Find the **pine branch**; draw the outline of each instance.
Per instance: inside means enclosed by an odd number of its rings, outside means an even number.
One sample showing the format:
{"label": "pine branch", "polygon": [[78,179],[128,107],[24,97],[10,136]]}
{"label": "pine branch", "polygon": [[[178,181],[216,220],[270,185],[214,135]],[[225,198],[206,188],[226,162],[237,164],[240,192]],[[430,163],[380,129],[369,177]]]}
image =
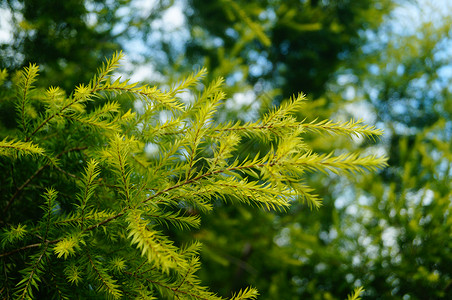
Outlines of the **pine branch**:
{"label": "pine branch", "polygon": [[57,256],[57,258],[64,257],[65,260],[70,255],[74,255],[76,250],[80,249],[79,243],[79,239],[81,239],[77,236],[71,236],[62,239],[57,242],[54,248],[54,252]]}
{"label": "pine branch", "polygon": [[51,189],[47,189],[44,195],[45,200],[45,204],[40,207],[45,211],[46,217],[45,224],[44,237],[42,241],[47,242],[48,235],[49,233],[49,229],[51,225],[51,216],[52,212],[55,208],[55,200],[57,196],[57,192],[54,189],[50,188]]}
{"label": "pine branch", "polygon": [[234,297],[230,300],[236,300],[253,299],[257,299],[257,297],[259,294],[257,290],[249,287],[245,289],[240,291],[235,295],[232,296]]}
{"label": "pine branch", "polygon": [[[174,96],[174,92],[163,92],[155,86],[153,87],[146,85],[137,88],[136,83],[128,84],[128,80],[121,82],[119,78],[112,83],[107,82],[103,85],[97,87],[91,91],[91,93],[107,92],[111,92],[119,94],[126,93],[136,94],[144,99],[147,99],[151,101],[157,106],[163,107],[172,111],[184,111],[184,104],[178,101]],[[86,96],[87,98],[90,94],[88,89],[86,89]]]}
{"label": "pine branch", "polygon": [[318,195],[314,194],[313,195],[314,189],[302,182],[290,182],[289,184],[297,193],[297,194],[301,196],[302,200],[302,201],[306,201],[310,209],[319,209],[322,205],[322,199],[320,199]]}
{"label": "pine branch", "polygon": [[356,288],[349,296],[348,294],[347,300],[359,300],[361,299],[360,295],[365,291],[363,288],[364,287],[360,287]]}
{"label": "pine branch", "polygon": [[78,213],[61,216],[55,223],[56,226],[76,226],[81,227],[84,233],[85,227],[94,222],[98,223],[117,215],[111,212],[103,211],[98,211],[94,209],[87,212],[85,205],[85,210],[81,210],[82,206],[80,204],[80,208]]}
{"label": "pine branch", "polygon": [[26,228],[27,226],[19,223],[15,226],[11,226],[9,231],[5,227],[3,230],[1,244],[2,247],[4,247],[8,244],[10,244],[16,241],[22,240],[25,236],[27,232],[28,232]]}
{"label": "pine branch", "polygon": [[[332,154],[326,155],[321,155],[308,152],[302,155],[298,155],[291,159],[280,161],[274,159],[269,162],[262,160],[257,160],[245,162],[239,165],[231,166],[227,168],[201,174],[195,177],[166,188],[158,192],[146,199],[143,204],[159,196],[168,192],[196,182],[208,177],[221,173],[235,175],[234,171],[246,171],[254,169],[261,169],[268,172],[274,176],[282,176],[278,181],[284,181],[284,174],[288,174],[292,172],[296,174],[301,174],[304,170],[325,172],[327,170],[337,173],[343,171],[353,173],[360,173],[366,170],[373,170],[386,166],[386,158],[382,157],[371,156],[359,157],[358,154],[344,154],[337,157],[332,157]],[[286,202],[275,201],[272,197],[261,202],[268,208],[274,209],[286,206]],[[305,190],[300,193],[309,201],[313,207],[318,207],[320,202],[316,197],[310,194],[310,192]],[[248,199],[256,202],[255,194]],[[219,183],[214,181],[213,187]],[[226,193],[222,189],[219,194]],[[287,197],[294,196],[290,192]],[[280,189],[279,195],[284,195]],[[278,171],[271,171],[276,167]],[[297,167],[302,167],[302,169],[297,169]],[[302,190],[304,186],[299,186]]]}
{"label": "pine branch", "polygon": [[116,122],[112,122],[111,120],[114,113],[118,113],[120,108],[118,103],[114,102],[110,103],[106,103],[103,107],[98,108],[93,112],[87,115],[85,114],[75,114],[67,115],[66,118],[74,121],[79,122],[85,125],[93,128],[105,130],[106,131],[117,132],[119,128],[119,124]]}
{"label": "pine branch", "polygon": [[84,229],[82,233],[92,231],[90,230],[96,229],[112,221],[113,221],[122,216],[126,213],[127,209],[127,207],[122,209],[122,211],[99,222],[89,227]]}
{"label": "pine branch", "polygon": [[0,257],[7,257],[16,253],[21,252],[26,250],[35,248],[40,247],[46,244],[52,244],[56,243],[61,240],[60,239],[56,240],[55,240],[44,243],[40,243],[30,244],[4,253],[0,253]]}
{"label": "pine branch", "polygon": [[284,190],[267,184],[260,184],[256,182],[248,182],[244,180],[238,181],[230,177],[223,180],[214,180],[206,184],[211,184],[208,188],[216,191],[219,197],[225,199],[236,199],[241,202],[248,204],[253,203],[262,208],[266,208],[268,210],[284,210],[288,208],[289,204],[289,200],[295,196],[293,190],[288,189]]}
{"label": "pine branch", "polygon": [[306,169],[313,171],[320,171],[324,172],[327,170],[337,174],[341,171],[352,173],[352,174],[365,172],[365,170],[374,171],[387,165],[385,157],[378,157],[375,155],[360,157],[358,153],[345,153],[336,157],[332,156],[332,153],[328,154],[324,154],[320,155],[309,152],[296,158],[294,164],[298,166],[302,166]]}
{"label": "pine branch", "polygon": [[26,155],[44,155],[45,150],[31,142],[24,142],[20,141],[10,140],[8,141],[5,137],[0,143],[0,155],[9,156],[7,157],[16,158],[19,154]]}
{"label": "pine branch", "polygon": [[320,133],[325,132],[331,134],[338,134],[351,136],[355,136],[359,137],[360,135],[367,138],[375,139],[375,137],[381,136],[384,132],[380,129],[376,129],[375,126],[363,125],[363,120],[355,121],[351,120],[347,122],[339,123],[341,122],[334,122],[330,120],[324,120],[320,121],[314,120],[313,122],[307,123],[302,122],[301,126],[313,132]]}
{"label": "pine branch", "polygon": [[131,238],[133,244],[137,244],[137,246],[141,251],[142,255],[147,257],[149,264],[158,268],[167,274],[174,269],[182,270],[187,268],[187,263],[178,253],[177,249],[167,238],[156,231],[143,220],[141,211],[133,209],[127,213],[128,229],[129,233],[127,238]]}
{"label": "pine branch", "polygon": [[39,70],[39,66],[30,63],[29,66],[24,68],[20,73],[20,78],[17,85],[18,89],[18,100],[19,100],[16,104],[16,109],[19,115],[19,126],[21,127],[22,131],[26,133],[28,131],[27,110],[27,105],[30,99],[30,94],[33,90],[33,84],[36,80]]}
{"label": "pine branch", "polygon": [[158,223],[164,225],[168,226],[169,223],[181,230],[186,229],[195,228],[199,228],[200,224],[200,217],[196,216],[184,215],[183,211],[169,212],[165,212],[156,208],[150,208],[143,214]]}
{"label": "pine branch", "polygon": [[119,299],[122,295],[121,291],[118,284],[117,285],[115,280],[100,266],[96,266],[97,262],[96,263],[87,249],[86,254],[88,258],[90,266],[94,272],[94,277],[100,284],[98,290],[106,293],[115,299]]}
{"label": "pine branch", "polygon": [[223,298],[219,297],[214,294],[209,292],[204,289],[200,288],[196,289],[196,286],[190,286],[192,289],[182,290],[178,286],[173,283],[164,280],[160,278],[161,280],[156,279],[152,279],[148,276],[142,276],[142,275],[126,271],[124,271],[124,274],[135,277],[140,280],[143,280],[149,283],[153,286],[160,288],[161,294],[166,294],[165,291],[170,293],[167,297],[172,297],[176,299],[186,299],[209,300],[223,300]]}
{"label": "pine branch", "polygon": [[217,169],[226,167],[227,160],[233,157],[232,151],[235,151],[240,141],[240,137],[234,133],[227,134],[223,139],[220,139],[219,145],[213,149],[214,154],[212,159],[206,159],[210,166],[209,171],[213,171]]}
{"label": "pine branch", "polygon": [[[64,112],[84,99],[85,101],[84,97],[89,97],[87,96],[91,93],[85,92],[86,93],[80,96],[81,93],[77,93],[78,97],[74,97],[68,101],[68,103],[62,107],[57,111],[52,113],[46,118],[38,125],[36,127],[31,134],[27,136],[26,141],[28,141],[39,131],[46,125],[56,117],[63,114]],[[83,86],[79,86],[76,90],[76,91],[80,89]]]}
{"label": "pine branch", "polygon": [[183,115],[180,117],[183,119],[187,118],[194,114],[203,108],[203,105],[209,102],[211,98],[211,96],[220,91],[224,83],[224,78],[220,77],[210,83],[202,92],[198,94],[197,99],[193,104],[188,106],[185,111]]}
{"label": "pine branch", "polygon": [[[201,212],[206,213],[212,210],[213,208],[212,204],[208,202],[211,198],[215,196],[215,192],[201,187],[194,188],[190,188],[190,186],[185,186],[173,191],[173,192],[170,196],[163,198],[156,199],[151,203],[154,205],[177,206],[181,202],[185,203],[189,207],[193,207],[194,210],[198,210]],[[145,200],[142,204],[146,204]]]}
{"label": "pine branch", "polygon": [[38,290],[38,285],[41,281],[40,276],[42,275],[43,271],[42,272],[44,259],[48,247],[48,243],[43,243],[44,247],[41,252],[36,255],[32,255],[31,257],[34,261],[32,265],[24,269],[23,272],[25,275],[21,281],[17,285],[17,290],[15,294],[17,299],[26,299],[33,298],[33,290],[32,292],[33,287]]}
{"label": "pine branch", "polygon": [[213,97],[211,101],[198,111],[195,118],[196,122],[192,125],[192,130],[187,131],[187,140],[189,141],[187,147],[185,148],[188,153],[188,162],[185,177],[189,179],[192,174],[192,169],[195,162],[198,147],[200,146],[201,141],[208,129],[206,129],[211,121],[217,109],[219,101],[224,98],[224,94],[220,93],[216,93]]}
{"label": "pine branch", "polygon": [[124,55],[121,50],[120,52],[115,52],[110,59],[106,59],[106,63],[102,63],[102,67],[97,70],[98,75],[93,78],[90,83],[91,90],[96,91],[97,89],[101,84],[103,82],[107,80],[107,75],[111,73],[120,66],[119,65],[120,60],[124,58]]}
{"label": "pine branch", "polygon": [[87,207],[87,203],[93,195],[94,191],[98,184],[95,179],[100,173],[98,167],[98,163],[93,159],[88,162],[88,163],[85,169],[85,174],[79,184],[80,189],[82,194],[78,194],[77,197],[80,203],[79,209],[81,217],[80,218],[80,227],[82,231],[84,229],[85,211]]}
{"label": "pine branch", "polygon": [[[47,113],[51,112],[54,113],[58,112],[66,103],[69,100],[66,98],[66,94],[65,91],[58,87],[55,87],[51,86],[46,90],[44,99],[43,100],[46,105]],[[84,112],[82,111],[85,111],[80,108],[78,110]]]}
{"label": "pine branch", "polygon": [[64,272],[68,281],[72,284],[76,283],[75,284],[77,285],[82,279],[81,274],[82,273],[80,269],[74,264],[69,264],[69,265],[65,267]]}
{"label": "pine branch", "polygon": [[114,167],[114,171],[118,174],[119,179],[120,191],[124,198],[127,205],[130,205],[131,197],[131,193],[130,178],[132,171],[128,168],[127,161],[127,157],[130,151],[136,146],[135,143],[137,142],[134,137],[128,138],[116,134],[110,141],[110,147],[106,149],[101,152],[102,158],[106,160],[108,163]]}
{"label": "pine branch", "polygon": [[157,87],[144,86],[141,90],[138,91],[138,94],[152,101],[156,104],[171,111],[184,111],[184,104],[179,101],[174,97],[172,92],[165,93],[160,91]]}
{"label": "pine branch", "polygon": [[207,69],[203,67],[199,70],[198,71],[193,73],[188,76],[183,80],[175,85],[175,86],[171,88],[171,92],[172,96],[174,96],[178,93],[185,89],[187,89],[193,86],[201,80],[207,73]]}
{"label": "pine branch", "polygon": [[30,140],[36,133],[53,119],[58,116],[63,115],[64,112],[70,108],[89,100],[99,92],[101,83],[105,81],[107,75],[119,66],[119,61],[123,56],[122,52],[115,52],[111,59],[106,61],[103,65],[98,71],[98,75],[93,77],[88,86],[81,84],[76,88],[74,94],[72,98],[68,100],[66,104],[58,110],[53,112],[38,125],[28,137],[27,135],[26,141]]}
{"label": "pine branch", "polygon": [[283,102],[279,107],[274,109],[268,113],[263,117],[262,124],[267,125],[274,124],[288,116],[296,112],[300,111],[304,104],[306,99],[305,95],[300,93],[297,97],[293,96],[287,101]]}

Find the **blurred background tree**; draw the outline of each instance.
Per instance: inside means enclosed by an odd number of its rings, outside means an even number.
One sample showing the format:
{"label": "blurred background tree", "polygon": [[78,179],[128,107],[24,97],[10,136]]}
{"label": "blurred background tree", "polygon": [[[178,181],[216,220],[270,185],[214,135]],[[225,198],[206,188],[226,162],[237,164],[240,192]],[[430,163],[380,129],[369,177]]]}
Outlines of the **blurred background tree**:
{"label": "blurred background tree", "polygon": [[325,93],[325,85],[339,65],[353,54],[355,49],[363,44],[364,40],[360,34],[362,30],[377,28],[383,17],[390,9],[392,2],[384,0],[340,1],[265,1],[259,0],[252,1],[230,0],[214,1],[190,0],[190,8],[187,12],[187,19],[192,29],[192,37],[187,46],[187,56],[193,59],[207,60],[213,68],[219,66],[224,59],[221,55],[230,56],[233,60],[239,58],[243,60],[244,64],[250,66],[247,73],[242,76],[252,83],[265,79],[275,88],[280,88],[283,97],[287,98],[301,90],[316,99]]}
{"label": "blurred background tree", "polygon": [[353,61],[349,69],[342,69],[343,81],[342,92],[351,95],[352,105],[369,109],[378,124],[385,128],[386,136],[380,144],[390,156],[390,166],[377,177],[372,176],[363,181],[355,191],[351,192],[356,204],[348,201],[343,204],[349,212],[342,223],[355,225],[341,225],[343,233],[349,237],[348,245],[341,250],[356,258],[351,278],[358,279],[366,286],[368,294],[377,297],[397,299],[449,299],[452,294],[451,254],[450,233],[452,229],[450,215],[452,195],[451,190],[451,139],[452,135],[451,110],[452,57],[449,50],[451,45],[451,4],[419,0],[418,6],[406,3],[405,9],[397,9],[366,46],[361,49],[359,59]]}
{"label": "blurred background tree", "polygon": [[[204,242],[201,278],[222,296],[248,285],[256,286],[262,294],[261,299],[344,299],[354,285],[364,285],[367,299],[389,298],[403,299],[447,298],[452,292],[451,257],[451,169],[451,63],[450,50],[451,7],[446,1],[408,0],[316,1],[221,0],[153,1],[124,0],[120,1],[93,0],[89,1],[5,0],[0,7],[5,17],[1,23],[11,38],[0,43],[0,67],[13,71],[32,61],[42,65],[41,83],[58,84],[70,92],[77,83],[86,82],[104,56],[119,48],[124,48],[129,60],[123,72],[140,73],[141,79],[164,83],[203,65],[210,69],[210,77],[225,76],[229,98],[222,118],[248,120],[291,95],[302,91],[316,104],[313,110],[300,112],[300,118],[335,116],[339,121],[351,115],[386,129],[386,137],[374,145],[374,151],[386,153],[390,158],[390,167],[359,182],[353,178],[311,176],[310,183],[324,200],[324,206],[312,213],[304,203],[295,203],[289,212],[270,214],[244,207],[236,208],[218,202],[219,209],[203,218],[203,229],[191,236],[181,236],[179,232],[171,233],[180,240],[196,238]],[[326,136],[311,142],[323,153],[333,148]],[[241,151],[244,156],[266,150],[252,140]],[[359,149],[361,141],[344,140],[338,147]],[[12,122],[9,116],[0,116],[3,129]]]}
{"label": "blurred background tree", "polygon": [[[103,57],[110,55],[119,48],[111,29],[118,21],[113,12],[112,7],[106,8],[106,1],[87,2],[70,0],[65,1],[2,0],[2,14],[5,18],[3,23],[8,22],[11,30],[12,40],[2,44],[0,49],[0,66],[11,70],[18,69],[32,61],[42,66],[42,85],[54,84],[56,78],[60,86],[69,91],[73,89],[76,84],[89,81],[89,77],[96,69]],[[119,8],[122,3],[116,2],[115,9]],[[90,6],[95,12],[88,10]]]}

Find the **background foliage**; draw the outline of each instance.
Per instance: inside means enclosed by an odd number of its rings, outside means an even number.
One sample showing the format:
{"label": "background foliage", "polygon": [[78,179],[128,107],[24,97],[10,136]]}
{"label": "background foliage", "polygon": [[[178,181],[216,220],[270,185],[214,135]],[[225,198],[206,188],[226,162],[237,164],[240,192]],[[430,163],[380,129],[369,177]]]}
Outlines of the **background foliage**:
{"label": "background foliage", "polygon": [[[303,297],[318,299],[344,299],[353,285],[364,285],[367,299],[388,298],[405,299],[446,298],[452,293],[450,231],[451,120],[450,69],[450,18],[444,5],[426,1],[187,1],[159,1],[150,9],[136,9],[139,1],[66,1],[59,8],[50,1],[7,1],[2,3],[2,9],[13,12],[13,39],[1,45],[0,64],[11,73],[33,60],[42,67],[42,86],[57,83],[69,91],[77,84],[87,82],[103,57],[120,48],[131,51],[129,66],[149,64],[148,79],[154,82],[170,82],[202,65],[210,70],[208,79],[225,76],[225,92],[232,97],[217,117],[221,120],[249,120],[295,92],[303,91],[311,101],[301,117],[311,121],[316,117],[363,118],[385,129],[385,137],[371,147],[388,155],[390,166],[380,173],[365,178],[311,175],[308,180],[324,200],[319,211],[310,212],[305,205],[295,205],[285,214],[262,212],[258,210],[215,203],[218,209],[203,216],[203,227],[192,235],[204,244],[201,257],[203,268],[198,272],[203,282],[222,295],[250,285],[257,287],[263,299],[296,299]],[[332,149],[351,149],[369,146],[368,142],[313,137],[305,137],[316,151],[328,152]],[[266,150],[265,145],[245,140],[240,153],[253,155]],[[1,114],[1,127],[5,135],[16,126],[12,114]],[[177,27],[164,24],[180,5],[185,15]],[[176,240],[185,241],[193,238],[176,231],[170,233]],[[11,101],[1,101],[2,112],[10,109]],[[2,97],[10,97],[3,88]],[[51,12],[57,9],[61,18]]]}

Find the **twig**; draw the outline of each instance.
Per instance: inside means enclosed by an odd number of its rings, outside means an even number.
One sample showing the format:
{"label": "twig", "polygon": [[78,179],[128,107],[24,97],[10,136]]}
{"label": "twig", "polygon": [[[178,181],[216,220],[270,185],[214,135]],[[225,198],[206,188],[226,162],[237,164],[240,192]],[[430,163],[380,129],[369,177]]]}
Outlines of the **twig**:
{"label": "twig", "polygon": [[33,248],[39,247],[46,244],[54,244],[58,242],[63,239],[58,239],[56,240],[50,241],[42,243],[31,244],[20,248],[15,249],[11,251],[3,253],[0,253],[0,257],[5,257],[13,254],[18,252]]}

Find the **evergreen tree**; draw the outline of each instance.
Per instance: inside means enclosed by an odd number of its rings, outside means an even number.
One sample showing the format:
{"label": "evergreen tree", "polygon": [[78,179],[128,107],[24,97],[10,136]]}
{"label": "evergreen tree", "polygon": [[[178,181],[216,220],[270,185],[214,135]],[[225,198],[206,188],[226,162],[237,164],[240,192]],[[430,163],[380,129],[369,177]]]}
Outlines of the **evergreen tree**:
{"label": "evergreen tree", "polygon": [[[200,227],[200,214],[213,210],[218,202],[252,205],[265,210],[284,210],[297,201],[303,201],[317,208],[321,203],[304,179],[309,172],[342,172],[354,174],[383,167],[386,158],[373,155],[360,156],[356,153],[325,154],[315,153],[301,137],[309,131],[352,136],[375,137],[381,135],[381,130],[356,122],[333,123],[329,121],[300,122],[292,115],[309,104],[301,94],[293,97],[258,120],[247,122],[216,122],[214,116],[225,99],[221,77],[202,87],[200,81],[207,71],[203,68],[175,84],[165,91],[155,86],[143,85],[111,77],[123,55],[117,53],[99,68],[98,73],[86,84],[80,84],[68,96],[60,87],[35,88],[39,67],[32,63],[12,78],[15,89],[3,94],[2,102],[11,101],[15,109],[16,127],[1,132],[0,152],[2,229],[1,238],[1,294],[7,298],[28,299],[109,297],[114,298],[221,299],[201,285],[196,273],[200,266],[198,254],[201,244],[193,240],[183,244],[172,239],[171,233]],[[245,137],[270,145],[267,152],[250,157],[240,157],[237,147]],[[247,287],[233,294],[232,299],[254,299],[257,295],[256,289]],[[187,101],[180,100],[183,91],[189,94]],[[1,74],[2,82],[8,77],[5,69]],[[361,290],[357,290],[351,298],[357,298]],[[14,114],[13,110],[1,114]]]}

